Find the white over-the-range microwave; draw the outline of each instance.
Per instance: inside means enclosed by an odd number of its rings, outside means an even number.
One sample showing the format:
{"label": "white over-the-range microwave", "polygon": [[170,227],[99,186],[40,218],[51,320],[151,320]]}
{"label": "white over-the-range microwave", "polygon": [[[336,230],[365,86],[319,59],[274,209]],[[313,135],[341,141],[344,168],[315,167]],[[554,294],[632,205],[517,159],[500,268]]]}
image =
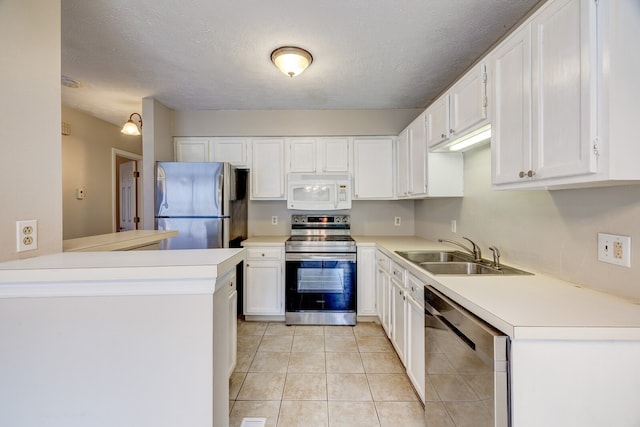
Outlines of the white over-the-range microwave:
{"label": "white over-the-range microwave", "polygon": [[351,209],[351,176],[347,174],[326,175],[322,174],[289,174],[287,182],[287,205],[288,209],[299,210],[317,210],[322,211]]}

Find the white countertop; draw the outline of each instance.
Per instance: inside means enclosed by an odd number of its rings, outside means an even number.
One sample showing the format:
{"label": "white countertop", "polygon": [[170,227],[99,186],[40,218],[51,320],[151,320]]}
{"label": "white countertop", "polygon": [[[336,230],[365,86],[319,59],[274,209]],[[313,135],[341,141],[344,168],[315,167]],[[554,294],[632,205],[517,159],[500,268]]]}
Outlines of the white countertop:
{"label": "white countertop", "polygon": [[571,283],[538,273],[532,269],[510,263],[507,264],[535,274],[530,276],[457,276],[433,275],[394,253],[400,250],[453,250],[451,246],[414,237],[353,236],[358,245],[375,245],[397,263],[401,265],[422,281],[432,286],[514,339],[531,339],[640,340],[640,303],[593,290]]}
{"label": "white countertop", "polygon": [[66,252],[20,260],[0,263],[0,298],[23,297],[59,296],[121,295],[193,294],[214,292],[216,279],[232,269],[245,257],[245,249],[197,249],[193,250],[167,250],[96,252]]}
{"label": "white countertop", "polygon": [[177,231],[143,230],[133,230],[129,231],[125,231],[65,240],[63,242],[63,251],[67,252],[78,251],[114,251],[129,250],[153,244],[165,239],[179,235]]}

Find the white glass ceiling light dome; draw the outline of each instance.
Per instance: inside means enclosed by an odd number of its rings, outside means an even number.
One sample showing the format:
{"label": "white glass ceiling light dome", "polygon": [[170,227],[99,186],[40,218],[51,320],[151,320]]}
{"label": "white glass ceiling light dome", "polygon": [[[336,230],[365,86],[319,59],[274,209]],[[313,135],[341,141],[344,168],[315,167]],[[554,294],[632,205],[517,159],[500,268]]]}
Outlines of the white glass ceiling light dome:
{"label": "white glass ceiling light dome", "polygon": [[274,64],[279,69],[286,75],[293,77],[300,74],[312,63],[313,59],[312,55],[307,51],[299,47],[287,46],[285,47],[281,47],[275,50],[271,54],[271,59]]}

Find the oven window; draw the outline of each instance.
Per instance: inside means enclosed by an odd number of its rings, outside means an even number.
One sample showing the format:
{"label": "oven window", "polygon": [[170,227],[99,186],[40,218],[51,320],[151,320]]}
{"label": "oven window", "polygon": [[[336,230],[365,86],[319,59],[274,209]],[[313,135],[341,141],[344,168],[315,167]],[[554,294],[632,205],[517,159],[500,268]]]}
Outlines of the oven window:
{"label": "oven window", "polygon": [[316,292],[339,293],[344,292],[344,270],[340,269],[306,268],[299,268],[297,272],[297,282],[298,292],[304,293],[307,292]]}
{"label": "oven window", "polygon": [[286,287],[285,300],[287,311],[326,310],[348,311],[356,309],[356,265],[355,261],[337,260],[304,260],[300,261],[287,261],[285,276]]}

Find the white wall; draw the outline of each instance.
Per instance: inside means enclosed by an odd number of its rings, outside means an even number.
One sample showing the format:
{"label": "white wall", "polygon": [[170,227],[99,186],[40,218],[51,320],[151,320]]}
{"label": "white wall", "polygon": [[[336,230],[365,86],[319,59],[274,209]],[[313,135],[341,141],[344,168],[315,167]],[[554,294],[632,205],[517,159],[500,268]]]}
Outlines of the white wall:
{"label": "white wall", "polygon": [[[636,185],[559,191],[494,191],[491,187],[490,147],[486,147],[465,153],[465,198],[459,199],[427,200],[416,202],[415,225],[417,235],[430,239],[447,238],[462,240],[462,235],[471,238],[483,248],[485,257],[490,257],[489,245],[495,245],[501,250],[504,263],[518,264],[575,283],[622,296],[640,299],[640,186]],[[631,268],[620,267],[597,261],[597,232],[605,232],[632,236]],[[453,235],[449,226],[452,219],[457,219],[458,233]]]}
{"label": "white wall", "polygon": [[[120,132],[120,127],[71,108],[62,106],[62,121],[70,125],[71,133],[62,137],[62,189],[63,211],[63,239],[69,239],[113,232],[113,225],[112,162],[112,148],[118,149],[136,154],[142,154],[141,137],[125,135]],[[76,188],[85,188],[85,198],[81,200],[76,199]]]}
{"label": "white wall", "polygon": [[[61,146],[61,59],[60,0],[2,0],[0,4],[0,50],[2,57],[0,64],[0,147],[2,154],[0,158],[0,200],[0,261],[37,256],[62,251]],[[38,249],[18,254],[16,250],[16,220],[38,219]]]}

